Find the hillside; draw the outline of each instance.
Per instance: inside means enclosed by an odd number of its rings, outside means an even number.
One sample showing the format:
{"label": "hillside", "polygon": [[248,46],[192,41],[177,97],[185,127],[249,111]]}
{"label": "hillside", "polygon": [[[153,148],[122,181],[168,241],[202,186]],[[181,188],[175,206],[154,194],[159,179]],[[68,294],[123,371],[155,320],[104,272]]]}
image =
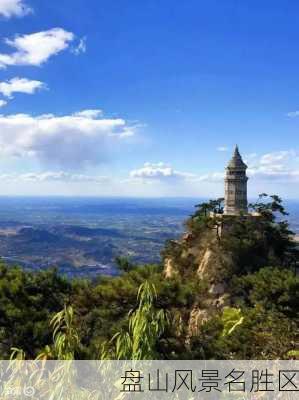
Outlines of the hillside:
{"label": "hillside", "polygon": [[[199,336],[202,328],[217,315],[222,313],[230,307],[234,307],[245,299],[236,300],[238,295],[237,285],[241,282],[245,282],[250,277],[273,276],[283,281],[284,272],[287,280],[293,274],[295,281],[299,260],[295,235],[289,230],[288,223],[284,220],[277,221],[278,214],[285,217],[287,214],[282,205],[281,199],[276,196],[272,196],[267,204],[263,198],[267,195],[262,195],[259,202],[251,205],[251,211],[249,215],[233,216],[223,215],[223,199],[200,204],[196,212],[186,223],[187,232],[180,240],[170,241],[164,251],[164,275],[166,279],[197,280],[206,286],[205,296],[201,296],[194,301],[185,321],[187,328],[186,333],[186,340],[189,344],[193,338]],[[296,312],[296,338],[297,342],[299,332],[298,321],[298,312]],[[298,305],[298,297],[293,306]],[[253,292],[256,287],[252,287]]]}
{"label": "hillside", "polygon": [[[251,205],[251,210],[256,216],[223,217],[222,199],[198,205],[195,212],[186,222],[186,233],[178,240],[167,242],[162,253],[163,265],[136,265],[121,257],[116,261],[123,272],[119,277],[103,277],[93,282],[80,279],[69,281],[58,275],[56,271],[30,273],[14,268],[0,267],[0,354],[3,359],[9,357],[13,347],[19,349],[29,358],[35,357],[42,352],[49,359],[65,357],[52,341],[52,327],[49,323],[54,315],[58,315],[60,328],[70,352],[68,357],[83,358],[214,359],[288,359],[299,352],[299,281],[296,271],[298,255],[292,233],[283,217],[287,215],[278,196],[271,196]],[[66,332],[73,332],[69,339]]]}

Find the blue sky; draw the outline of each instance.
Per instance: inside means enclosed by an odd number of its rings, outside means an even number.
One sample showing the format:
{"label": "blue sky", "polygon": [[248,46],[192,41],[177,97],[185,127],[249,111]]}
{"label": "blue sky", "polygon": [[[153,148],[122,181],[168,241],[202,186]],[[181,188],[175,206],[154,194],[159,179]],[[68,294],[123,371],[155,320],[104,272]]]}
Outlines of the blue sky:
{"label": "blue sky", "polygon": [[88,1],[78,0],[43,1],[31,0],[0,0],[0,149],[0,194],[124,195],[132,196],[217,196],[223,193],[223,171],[236,142],[248,165],[250,195],[266,191],[290,198],[299,198],[299,92],[298,69],[299,4],[295,1],[210,1],[190,0],[184,2],[143,0]]}

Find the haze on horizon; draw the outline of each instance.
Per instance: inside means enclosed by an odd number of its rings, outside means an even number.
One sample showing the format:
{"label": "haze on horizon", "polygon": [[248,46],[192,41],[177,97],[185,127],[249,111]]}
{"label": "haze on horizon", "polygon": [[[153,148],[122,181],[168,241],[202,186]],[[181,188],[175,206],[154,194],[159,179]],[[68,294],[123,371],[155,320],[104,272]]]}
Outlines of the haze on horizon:
{"label": "haze on horizon", "polygon": [[60,195],[75,196],[208,197],[223,196],[224,169],[237,142],[248,168],[250,198],[261,192],[275,193],[284,198],[299,198],[299,158],[298,135],[299,126],[298,69],[299,4],[291,2],[266,1],[262,3],[255,0],[241,2],[212,0],[208,2],[193,0],[183,3],[153,0],[145,2],[117,0],[113,2],[90,0],[87,8],[85,0],[65,0],[46,2],[34,0],[0,0],[0,195]]}

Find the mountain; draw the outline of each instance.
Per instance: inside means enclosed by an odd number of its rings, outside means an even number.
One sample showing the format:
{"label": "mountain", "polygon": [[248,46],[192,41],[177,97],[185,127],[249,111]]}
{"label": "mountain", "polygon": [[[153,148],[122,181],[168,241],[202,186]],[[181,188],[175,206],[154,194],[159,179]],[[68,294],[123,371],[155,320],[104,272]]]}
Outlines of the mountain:
{"label": "mountain", "polygon": [[[0,265],[0,357],[8,359],[11,355],[11,348],[23,349],[14,354],[33,358],[40,354],[50,359],[65,356],[57,351],[58,345],[53,342],[53,317],[60,320],[60,333],[71,332],[77,340],[70,338],[71,356],[80,359],[107,358],[112,359],[138,357],[162,359],[288,359],[297,356],[299,347],[299,278],[296,274],[298,252],[280,199],[275,196],[253,205],[255,215],[231,217],[223,214],[221,201],[200,203],[186,222],[186,232],[167,242],[163,247],[162,256],[163,264],[135,264],[126,258],[118,257],[118,264],[121,269],[116,277],[100,276],[96,279],[66,279],[56,270],[37,271],[31,272],[18,268]],[[91,226],[82,230],[71,224],[52,226],[50,236],[40,228],[36,233],[29,227],[23,228],[10,224],[9,236],[17,227],[16,238],[28,234],[33,249],[40,244],[35,239],[50,239],[59,249],[61,229],[68,241],[94,242],[96,237],[90,233]],[[90,258],[102,257],[102,248],[99,254],[94,246]],[[108,255],[115,250],[107,245],[104,250]]]}
{"label": "mountain", "polygon": [[199,204],[197,211],[187,222],[187,232],[178,240],[170,241],[163,251],[164,259],[164,275],[166,279],[177,279],[192,282],[197,281],[206,286],[205,296],[200,295],[195,299],[190,309],[185,311],[186,342],[190,343],[192,338],[199,336],[202,328],[209,320],[230,307],[236,307],[237,288],[239,284],[254,276],[257,281],[264,275],[268,279],[272,273],[276,279],[289,279],[292,274],[299,271],[299,249],[296,242],[296,237],[289,229],[287,222],[277,218],[277,214],[285,217],[285,211],[278,196],[268,203],[260,202],[255,203],[251,214],[235,216],[222,214],[222,200],[217,201],[217,211],[214,202]]}

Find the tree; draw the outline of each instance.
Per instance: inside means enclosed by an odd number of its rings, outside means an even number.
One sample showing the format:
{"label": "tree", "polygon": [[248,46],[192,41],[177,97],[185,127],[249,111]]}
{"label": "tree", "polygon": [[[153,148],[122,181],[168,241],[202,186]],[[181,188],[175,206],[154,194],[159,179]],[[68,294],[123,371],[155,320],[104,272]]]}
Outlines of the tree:
{"label": "tree", "polygon": [[149,360],[153,359],[157,356],[156,349],[157,342],[163,333],[168,323],[167,313],[162,309],[157,310],[154,304],[157,297],[156,291],[154,286],[148,282],[144,282],[139,289],[137,298],[138,304],[136,310],[131,310],[129,317],[129,321],[127,330],[117,333],[109,342],[104,344],[101,356],[101,359],[117,359]]}
{"label": "tree", "polygon": [[67,302],[71,292],[71,283],[59,275],[55,269],[51,270],[33,273],[24,271],[20,268],[0,265],[0,358],[8,358],[12,347],[22,348],[31,358],[51,340],[51,332],[48,322],[56,312],[62,309],[65,302]]}
{"label": "tree", "polygon": [[117,256],[115,260],[117,265],[120,270],[124,272],[128,272],[136,268],[136,264],[135,266],[127,257],[121,256]]}
{"label": "tree", "polygon": [[262,194],[257,202],[250,205],[250,209],[256,213],[249,217],[245,216],[227,218],[225,222],[227,229],[221,240],[223,251],[230,253],[234,260],[235,268],[235,272],[242,275],[246,272],[253,272],[266,265],[279,265],[283,267],[293,268],[295,260],[298,259],[298,253],[294,239],[294,233],[290,230],[288,221],[280,219],[286,216],[287,214],[282,204],[282,200],[276,195],[269,196]]}
{"label": "tree", "polygon": [[55,358],[61,360],[71,360],[75,359],[75,354],[78,349],[80,345],[80,341],[78,332],[74,324],[74,309],[70,306],[64,306],[64,309],[55,315],[51,321],[50,325],[53,329],[53,353]]}

